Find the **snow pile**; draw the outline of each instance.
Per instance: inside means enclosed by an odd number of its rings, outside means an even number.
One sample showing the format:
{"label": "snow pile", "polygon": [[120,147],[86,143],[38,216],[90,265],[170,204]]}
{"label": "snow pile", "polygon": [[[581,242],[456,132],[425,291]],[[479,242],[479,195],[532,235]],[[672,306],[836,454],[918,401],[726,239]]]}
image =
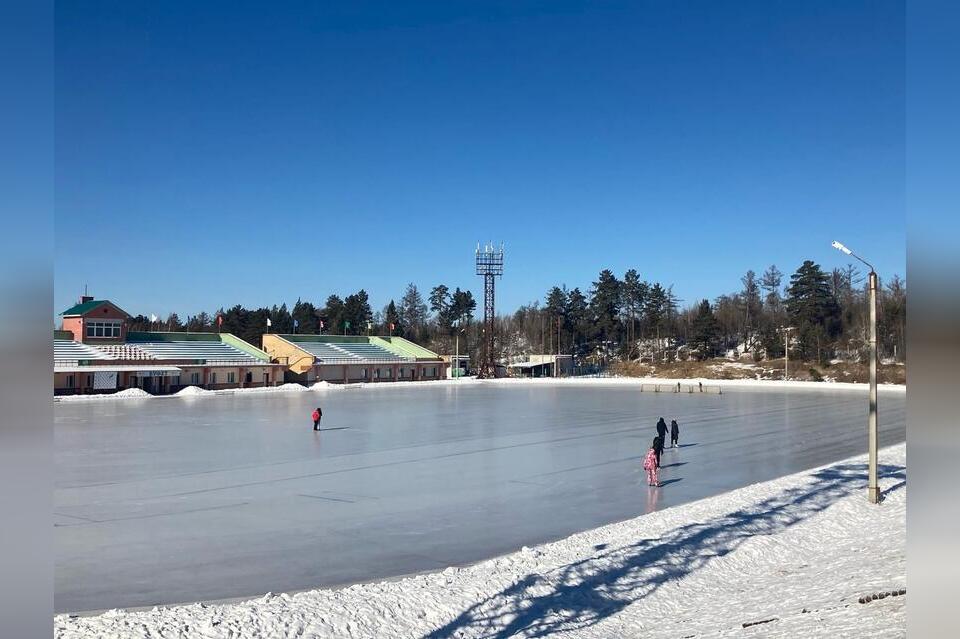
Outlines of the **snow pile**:
{"label": "snow pile", "polygon": [[370,637],[647,636],[651,637],[720,636],[904,636],[906,631],[906,561],[905,557],[906,449],[902,444],[881,451],[881,486],[887,498],[880,507],[865,501],[865,460],[863,456],[600,528],[467,567],[341,589],[266,596],[246,602],[221,605],[197,604],[135,612],[114,611],[94,617],[55,616],[55,636],[59,639],[77,639],[90,636],[244,638],[311,636]]}
{"label": "snow pile", "polygon": [[115,393],[107,394],[73,395],[61,396],[56,399],[59,401],[81,401],[104,400],[139,398],[149,398],[154,396],[139,388],[130,388]]}
{"label": "snow pile", "polygon": [[202,389],[196,386],[189,386],[182,389],[173,395],[181,397],[207,395],[212,394],[212,391]]}
{"label": "snow pile", "polygon": [[293,383],[286,383],[279,386],[245,388],[239,389],[231,389],[232,392],[239,393],[262,393],[285,392],[299,392],[311,390],[301,384]]}

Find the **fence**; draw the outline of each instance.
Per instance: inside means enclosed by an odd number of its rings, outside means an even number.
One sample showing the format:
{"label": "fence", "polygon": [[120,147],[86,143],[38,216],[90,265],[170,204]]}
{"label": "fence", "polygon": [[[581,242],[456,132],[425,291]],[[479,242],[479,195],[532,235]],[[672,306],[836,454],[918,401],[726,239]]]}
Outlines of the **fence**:
{"label": "fence", "polygon": [[722,395],[722,387],[718,385],[695,384],[669,383],[643,383],[640,387],[640,392],[689,393],[687,394],[700,393],[716,394]]}

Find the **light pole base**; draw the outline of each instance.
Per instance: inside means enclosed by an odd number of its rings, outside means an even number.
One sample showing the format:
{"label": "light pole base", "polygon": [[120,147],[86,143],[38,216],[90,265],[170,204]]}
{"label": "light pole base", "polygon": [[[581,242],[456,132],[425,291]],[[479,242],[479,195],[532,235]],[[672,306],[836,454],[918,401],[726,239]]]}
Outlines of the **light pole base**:
{"label": "light pole base", "polygon": [[870,503],[879,504],[881,501],[881,490],[877,487],[868,487],[868,502]]}

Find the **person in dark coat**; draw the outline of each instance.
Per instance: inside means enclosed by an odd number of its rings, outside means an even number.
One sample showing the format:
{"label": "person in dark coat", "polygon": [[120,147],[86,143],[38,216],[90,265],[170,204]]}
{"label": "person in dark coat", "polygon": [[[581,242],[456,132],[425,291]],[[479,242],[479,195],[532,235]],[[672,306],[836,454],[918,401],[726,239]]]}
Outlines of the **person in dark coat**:
{"label": "person in dark coat", "polygon": [[315,431],[319,430],[319,425],[322,418],[322,411],[320,407],[317,407],[313,412],[311,416],[313,420],[313,428]]}
{"label": "person in dark coat", "polygon": [[657,433],[660,438],[662,443],[666,441],[667,430],[667,426],[665,421],[663,417],[660,417],[656,425],[656,429]]}
{"label": "person in dark coat", "polygon": [[653,441],[652,447],[656,455],[657,468],[659,468],[661,464],[660,463],[661,456],[664,446],[664,440],[661,436],[656,436]]}
{"label": "person in dark coat", "polygon": [[671,421],[670,429],[671,439],[671,448],[676,448],[678,445],[679,431],[679,427],[677,422],[675,419]]}

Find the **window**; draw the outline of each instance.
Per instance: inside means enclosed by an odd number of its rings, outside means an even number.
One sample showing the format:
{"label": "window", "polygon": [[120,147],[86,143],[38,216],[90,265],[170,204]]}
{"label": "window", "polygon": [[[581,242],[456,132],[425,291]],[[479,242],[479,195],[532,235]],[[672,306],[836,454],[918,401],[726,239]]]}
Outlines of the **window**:
{"label": "window", "polygon": [[92,388],[93,384],[93,375],[88,374],[86,377],[86,384],[87,388]]}
{"label": "window", "polygon": [[191,384],[194,385],[198,385],[199,383],[199,374],[198,372],[195,372],[191,373]]}
{"label": "window", "polygon": [[404,368],[400,368],[399,371],[399,378],[403,378],[405,375],[405,370]]}
{"label": "window", "polygon": [[233,372],[228,372],[227,375],[227,383],[235,383],[235,375],[237,375]]}
{"label": "window", "polygon": [[172,377],[172,385],[179,386],[180,384],[180,377],[179,375]]}
{"label": "window", "polygon": [[74,386],[74,376],[72,375],[68,375],[66,381],[66,387],[71,388],[75,387]]}
{"label": "window", "polygon": [[86,321],[86,336],[89,338],[119,338],[121,335],[121,330],[122,322],[119,320],[106,320],[102,321]]}
{"label": "window", "polygon": [[215,372],[211,372],[210,375],[210,384],[216,384],[217,382],[217,375]]}
{"label": "window", "polygon": [[380,369],[378,368],[376,369],[375,370],[375,378],[379,379],[380,377]]}

